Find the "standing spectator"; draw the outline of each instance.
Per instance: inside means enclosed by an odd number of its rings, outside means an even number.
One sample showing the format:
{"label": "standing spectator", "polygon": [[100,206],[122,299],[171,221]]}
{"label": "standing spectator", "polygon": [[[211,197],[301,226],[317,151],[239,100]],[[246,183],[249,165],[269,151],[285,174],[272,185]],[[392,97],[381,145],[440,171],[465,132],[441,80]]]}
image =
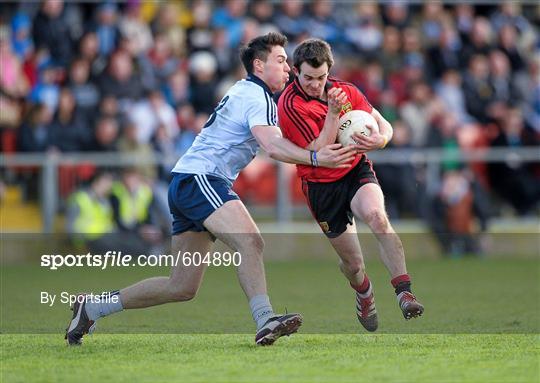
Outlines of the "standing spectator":
{"label": "standing spectator", "polygon": [[86,119],[79,113],[77,113],[75,99],[69,88],[63,88],[60,93],[58,110],[51,124],[47,127],[50,135],[50,145],[63,152],[74,152],[86,150],[90,147],[92,139],[92,133],[87,124]]}
{"label": "standing spectator", "polygon": [[62,16],[64,5],[63,0],[44,0],[40,9],[33,22],[33,39],[37,49],[45,46],[50,52],[55,65],[63,67],[67,67],[72,56],[72,42],[70,38],[69,30],[67,24]]}
{"label": "standing spectator", "polygon": [[147,99],[144,99],[135,104],[130,111],[129,116],[130,121],[136,125],[137,129],[137,140],[141,143],[149,143],[156,133],[158,128],[161,126],[166,130],[167,137],[173,140],[179,135],[179,128],[174,109],[165,101],[161,92],[157,90],[153,90],[149,94]]}

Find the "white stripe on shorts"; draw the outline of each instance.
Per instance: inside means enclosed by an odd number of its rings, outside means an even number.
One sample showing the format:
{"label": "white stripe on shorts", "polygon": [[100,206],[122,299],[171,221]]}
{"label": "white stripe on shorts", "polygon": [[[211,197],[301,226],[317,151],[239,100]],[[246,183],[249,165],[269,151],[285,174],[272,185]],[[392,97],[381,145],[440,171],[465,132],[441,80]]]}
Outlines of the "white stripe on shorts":
{"label": "white stripe on shorts", "polygon": [[200,176],[203,183],[204,184],[206,184],[208,190],[215,198],[219,202],[220,206],[223,205],[223,202],[220,196],[219,195],[211,185],[208,180],[205,174],[203,174]]}
{"label": "white stripe on shorts", "polygon": [[217,210],[220,206],[217,200],[216,200],[211,196],[203,183],[203,181],[199,179],[199,175],[195,175],[194,178],[203,194],[213,207],[213,208]]}

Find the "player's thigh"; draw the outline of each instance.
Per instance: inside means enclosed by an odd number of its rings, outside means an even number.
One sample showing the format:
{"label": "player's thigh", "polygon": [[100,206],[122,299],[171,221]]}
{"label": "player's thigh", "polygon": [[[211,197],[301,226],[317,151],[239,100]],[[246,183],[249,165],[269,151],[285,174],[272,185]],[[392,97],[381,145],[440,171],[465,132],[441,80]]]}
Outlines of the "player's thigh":
{"label": "player's thigh", "polygon": [[334,238],[328,238],[334,249],[340,258],[344,263],[356,265],[364,267],[364,263],[360,245],[356,231],[356,227],[354,221],[352,225],[348,225],[346,231]]}
{"label": "player's thigh", "polygon": [[[202,262],[204,255],[212,250],[214,241],[209,232],[202,232],[188,231],[172,236],[172,255],[176,265],[172,266],[170,276],[172,283],[183,286],[184,287],[196,291],[199,287],[208,264]],[[200,258],[194,253],[200,254]]]}
{"label": "player's thigh", "polygon": [[355,194],[351,202],[351,210],[356,218],[360,219],[366,223],[369,223],[374,218],[381,220],[387,221],[387,217],[385,209],[384,196],[380,186],[375,183],[367,183],[359,188]]}
{"label": "player's thigh", "polygon": [[262,252],[264,245],[263,240],[258,228],[241,200],[230,200],[224,204],[211,214],[203,223],[204,227],[217,238],[236,251]]}

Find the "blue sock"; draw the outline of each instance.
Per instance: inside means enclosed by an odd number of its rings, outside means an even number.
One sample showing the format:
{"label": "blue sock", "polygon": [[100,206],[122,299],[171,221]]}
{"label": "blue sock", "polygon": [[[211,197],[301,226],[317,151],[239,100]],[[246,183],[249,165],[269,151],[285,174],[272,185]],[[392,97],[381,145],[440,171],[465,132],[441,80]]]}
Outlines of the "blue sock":
{"label": "blue sock", "polygon": [[90,320],[96,320],[100,318],[123,310],[123,308],[120,297],[119,290],[108,293],[102,294],[98,302],[95,295],[94,297],[94,301],[88,301],[85,308],[88,316]]}
{"label": "blue sock", "polygon": [[255,321],[257,326],[258,331],[268,320],[270,318],[274,316],[274,314],[268,295],[262,294],[253,297],[249,303],[254,321]]}

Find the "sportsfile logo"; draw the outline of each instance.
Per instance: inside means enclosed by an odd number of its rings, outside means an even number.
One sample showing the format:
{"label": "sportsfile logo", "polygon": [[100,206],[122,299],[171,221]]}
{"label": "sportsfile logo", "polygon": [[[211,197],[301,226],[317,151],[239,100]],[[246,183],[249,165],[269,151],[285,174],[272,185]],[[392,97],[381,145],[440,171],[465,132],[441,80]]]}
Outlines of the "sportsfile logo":
{"label": "sportsfile logo", "polygon": [[41,261],[40,266],[53,270],[57,270],[63,267],[91,267],[103,269],[110,267],[144,267],[148,266],[153,267],[175,267],[179,265],[187,266],[199,266],[204,265],[217,267],[222,266],[228,267],[231,266],[239,267],[242,261],[242,254],[238,252],[208,252],[204,253],[196,252],[186,252],[180,251],[175,255],[170,254],[148,255],[142,254],[136,257],[129,254],[124,254],[120,251],[108,251],[104,254],[68,254],[64,255],[58,254],[45,254],[41,256]]}

